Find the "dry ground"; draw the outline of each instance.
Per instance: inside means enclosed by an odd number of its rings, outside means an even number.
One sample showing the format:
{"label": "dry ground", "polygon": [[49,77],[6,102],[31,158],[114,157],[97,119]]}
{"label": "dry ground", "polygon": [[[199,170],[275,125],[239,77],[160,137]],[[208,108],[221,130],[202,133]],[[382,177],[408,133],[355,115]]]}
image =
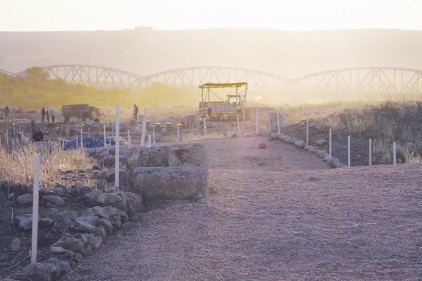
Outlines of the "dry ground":
{"label": "dry ground", "polygon": [[[142,220],[126,227],[119,235],[112,238],[93,256],[85,260],[82,265],[63,279],[68,281],[72,280],[422,280],[422,165],[381,166],[335,169],[329,169],[317,158],[278,141],[269,142],[263,137],[251,137],[225,140],[207,141],[210,166],[210,195],[207,200],[193,203],[179,202],[143,214]],[[268,149],[257,150],[258,142],[268,142]]]}

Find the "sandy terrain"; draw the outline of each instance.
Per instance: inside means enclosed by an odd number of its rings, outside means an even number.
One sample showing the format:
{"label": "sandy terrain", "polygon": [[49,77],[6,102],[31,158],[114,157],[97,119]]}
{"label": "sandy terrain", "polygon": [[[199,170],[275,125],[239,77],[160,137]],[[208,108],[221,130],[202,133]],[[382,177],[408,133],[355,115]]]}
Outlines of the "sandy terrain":
{"label": "sandy terrain", "polygon": [[[295,148],[277,141],[268,142],[265,137],[252,138],[207,141],[210,167],[210,197],[206,200],[194,203],[176,202],[161,209],[156,209],[143,214],[140,221],[130,223],[116,236],[108,239],[106,245],[62,280],[74,280],[422,280],[422,174],[420,165],[381,166],[335,169],[328,169],[321,160]],[[256,149],[259,142],[269,143],[267,149]]]}

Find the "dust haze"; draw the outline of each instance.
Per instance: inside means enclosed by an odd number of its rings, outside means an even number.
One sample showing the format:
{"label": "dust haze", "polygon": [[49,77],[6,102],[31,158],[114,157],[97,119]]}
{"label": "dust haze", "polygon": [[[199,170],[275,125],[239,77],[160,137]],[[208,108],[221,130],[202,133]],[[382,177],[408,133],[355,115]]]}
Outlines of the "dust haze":
{"label": "dust haze", "polygon": [[244,29],[223,29],[168,31],[155,30],[151,28],[140,27],[132,30],[112,31],[48,32],[0,32],[0,69],[17,72],[32,66],[41,66],[61,64],[88,64],[116,68],[142,75],[146,75],[171,69],[196,66],[226,66],[265,71],[292,78],[315,72],[333,69],[372,66],[387,66],[420,69],[422,64],[422,31],[382,30],[354,30],[291,32],[287,31]]}

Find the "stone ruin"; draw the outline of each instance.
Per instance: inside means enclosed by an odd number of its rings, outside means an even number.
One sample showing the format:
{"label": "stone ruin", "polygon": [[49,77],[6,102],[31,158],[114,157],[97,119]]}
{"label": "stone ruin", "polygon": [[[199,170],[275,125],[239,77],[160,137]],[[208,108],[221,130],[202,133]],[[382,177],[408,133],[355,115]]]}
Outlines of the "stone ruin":
{"label": "stone ruin", "polygon": [[[131,215],[141,212],[144,208],[144,204],[153,204],[157,202],[172,200],[196,200],[204,198],[208,195],[208,170],[206,150],[204,144],[194,143],[179,143],[165,146],[122,148],[120,158],[120,173],[121,179],[120,190],[99,191],[88,186],[78,185],[70,188],[63,186],[56,187],[50,191],[41,193],[40,197],[42,206],[39,223],[41,228],[62,225],[67,230],[60,239],[51,244],[47,259],[26,266],[6,280],[55,280],[69,272],[81,262],[83,258],[90,255],[103,244],[107,236],[111,235],[125,223]],[[102,174],[110,183],[114,181],[114,146],[95,150],[90,152],[92,156],[97,157],[104,166],[106,171]],[[19,215],[14,217],[14,223],[20,231],[29,231],[32,226],[32,213]],[[20,195],[13,199],[16,204],[29,207],[32,203],[32,194],[26,193]],[[68,202],[83,202],[87,207],[78,213],[73,210],[64,209]],[[21,241],[12,241],[12,249],[15,242]]]}

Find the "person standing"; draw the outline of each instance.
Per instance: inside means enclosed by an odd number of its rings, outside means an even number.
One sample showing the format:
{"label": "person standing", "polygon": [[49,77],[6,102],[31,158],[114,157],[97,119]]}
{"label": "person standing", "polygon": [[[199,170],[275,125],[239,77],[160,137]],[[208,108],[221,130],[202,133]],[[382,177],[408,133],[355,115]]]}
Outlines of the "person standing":
{"label": "person standing", "polygon": [[47,107],[46,109],[46,113],[47,123],[50,123],[50,114],[49,113],[50,109]]}
{"label": "person standing", "polygon": [[55,123],[55,111],[53,107],[51,106],[49,109],[49,116],[51,116],[51,119],[52,123]]}
{"label": "person standing", "polygon": [[41,123],[44,123],[46,114],[46,110],[45,107],[42,107],[41,114],[42,119],[41,117]]}
{"label": "person standing", "polygon": [[9,122],[9,116],[10,110],[8,106],[6,106],[4,112],[4,116],[5,116],[4,118],[5,122]]}
{"label": "person standing", "polygon": [[138,116],[138,107],[135,103],[134,105],[133,114],[134,119],[137,120]]}

